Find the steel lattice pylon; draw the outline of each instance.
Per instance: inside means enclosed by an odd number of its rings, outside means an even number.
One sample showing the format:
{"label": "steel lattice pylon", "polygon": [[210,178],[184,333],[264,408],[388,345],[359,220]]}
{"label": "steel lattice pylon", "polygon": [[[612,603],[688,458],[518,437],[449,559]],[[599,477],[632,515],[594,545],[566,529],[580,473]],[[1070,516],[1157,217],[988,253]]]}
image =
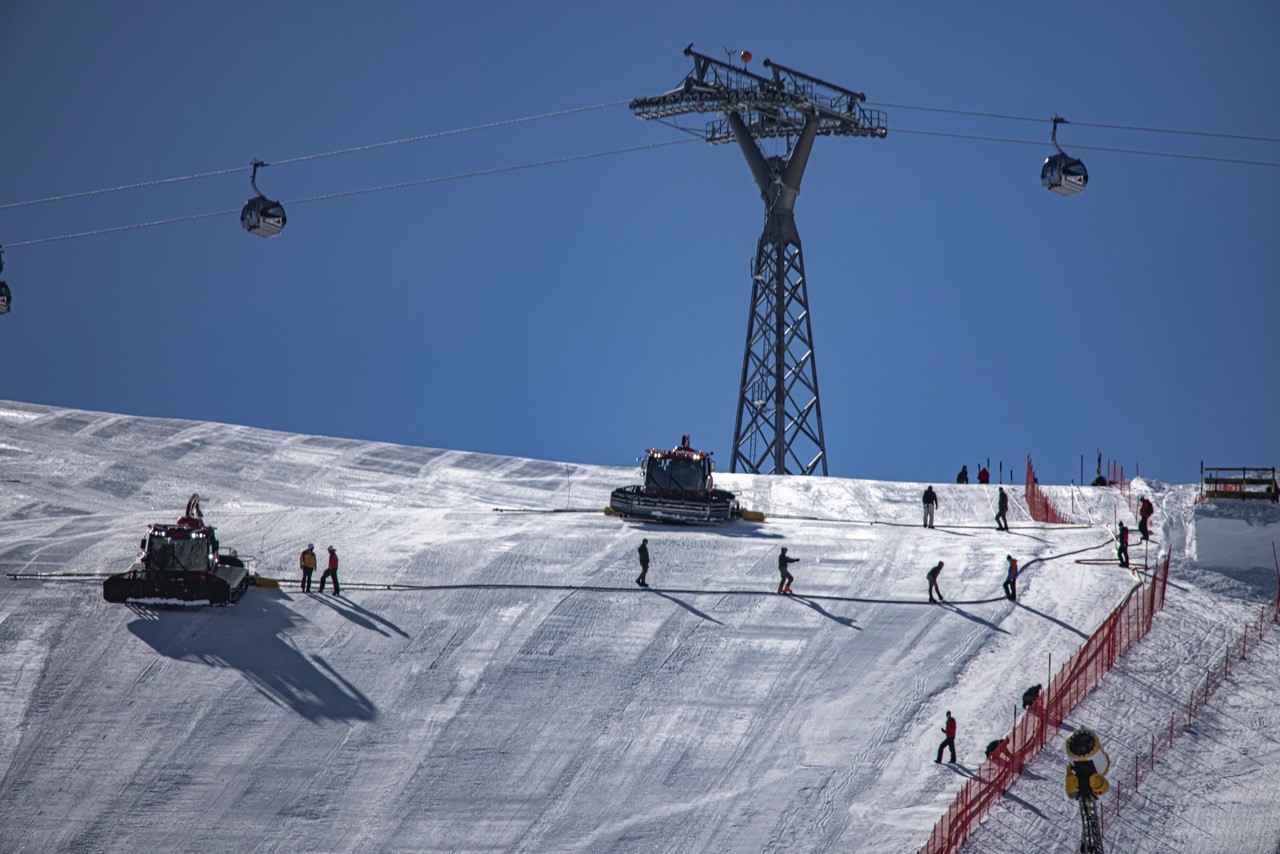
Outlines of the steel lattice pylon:
{"label": "steel lattice pylon", "polygon": [[734,433],[734,446],[731,471],[783,474],[828,474],[802,249],[793,216],[794,201],[814,135],[812,121],[805,126],[790,159],[764,158],[734,113],[728,118],[765,198],[767,217],[752,267],[752,295]]}
{"label": "steel lattice pylon", "polygon": [[[883,113],[860,107],[866,96],[765,60],[773,76],[768,78],[694,52],[691,45],[684,54],[693,57],[694,69],[677,88],[656,97],[635,99],[629,104],[639,118],[656,119],[697,112],[721,114],[706,125],[706,139],[713,143],[737,141],[764,201],[767,214],[752,268],[752,294],[734,434],[732,472],[826,475],[828,471],[803,255],[793,210],[813,142],[818,135],[885,137],[887,130]],[[755,140],[766,138],[787,138],[789,156],[766,156]]]}

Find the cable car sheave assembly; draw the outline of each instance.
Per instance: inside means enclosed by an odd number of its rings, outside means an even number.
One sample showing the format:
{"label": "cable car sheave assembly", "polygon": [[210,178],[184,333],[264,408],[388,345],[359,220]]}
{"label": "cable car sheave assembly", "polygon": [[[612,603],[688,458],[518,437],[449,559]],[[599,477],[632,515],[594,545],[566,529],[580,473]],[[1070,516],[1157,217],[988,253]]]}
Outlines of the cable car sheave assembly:
{"label": "cable car sheave assembly", "polygon": [[764,59],[763,64],[773,72],[770,78],[745,70],[752,54],[745,51],[739,55],[745,64],[742,68],[695,52],[690,44],[683,53],[693,58],[695,68],[678,87],[658,96],[631,99],[630,107],[640,119],[661,119],[689,113],[723,113],[726,117],[710,121],[706,128],[706,140],[712,144],[734,141],[737,137],[732,130],[730,115],[737,115],[753,139],[800,136],[810,116],[816,120],[814,134],[883,137],[888,133],[883,111],[866,109],[860,106],[867,96]]}
{"label": "cable car sheave assembly", "polygon": [[[865,95],[764,59],[770,77],[746,71],[750,53],[738,54],[742,67],[695,52],[690,44],[683,53],[693,59],[693,69],[676,88],[657,96],[632,99],[630,107],[639,119],[658,120],[689,113],[720,113],[706,124],[705,137],[709,143],[738,142],[767,210],[753,265],[751,311],[742,371],[731,465],[731,472],[786,474],[828,474],[802,251],[793,211],[813,143],[818,135],[882,138],[888,133],[884,112],[862,108]],[[755,140],[767,138],[786,138],[787,156],[766,156]]]}

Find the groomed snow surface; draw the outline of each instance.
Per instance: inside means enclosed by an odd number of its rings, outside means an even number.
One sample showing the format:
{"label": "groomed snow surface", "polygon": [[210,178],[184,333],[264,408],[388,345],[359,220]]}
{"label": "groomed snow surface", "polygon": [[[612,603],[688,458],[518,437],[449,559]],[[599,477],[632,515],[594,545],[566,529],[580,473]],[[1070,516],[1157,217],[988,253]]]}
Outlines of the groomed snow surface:
{"label": "groomed snow surface", "polygon": [[[1136,576],[1112,563],[1078,563],[1115,557],[1109,528],[1118,516],[1135,525],[1118,490],[1046,487],[1056,502],[1079,516],[1082,526],[1049,528],[1028,520],[1020,488],[1011,488],[1013,531],[998,533],[992,521],[997,488],[940,483],[937,528],[920,527],[923,484],[721,475],[718,480],[768,520],[710,529],[629,523],[602,514],[612,488],[637,481],[635,469],[592,467],[0,402],[0,565],[6,573],[100,573],[127,569],[148,522],[174,522],[191,492],[200,492],[206,520],[264,576],[286,579],[279,589],[255,587],[231,608],[105,604],[99,578],[0,580],[0,851],[912,852],[920,847],[994,739],[1009,731],[1023,691],[1069,657],[1135,584]],[[1109,852],[1266,852],[1280,851],[1280,713],[1276,712],[1277,632],[1238,668],[1106,831]],[[1168,603],[1149,634],[1068,721],[1099,732],[1119,783],[1224,647],[1277,591],[1274,570],[1196,564],[1192,487],[1136,482],[1157,504],[1156,546],[1132,548],[1135,568],[1174,544]],[[1064,797],[1061,737],[1036,760],[964,849],[973,852],[1072,851],[1080,836],[1076,806]],[[308,541],[340,552],[342,597],[298,591],[297,554]],[[958,763],[934,764],[946,710],[959,719]],[[793,597],[776,594],[779,547],[798,559]],[[1006,553],[1024,564],[1017,604],[1002,598]],[[940,559],[946,604],[927,603],[925,571]],[[640,538],[649,538],[651,589],[635,586]]]}

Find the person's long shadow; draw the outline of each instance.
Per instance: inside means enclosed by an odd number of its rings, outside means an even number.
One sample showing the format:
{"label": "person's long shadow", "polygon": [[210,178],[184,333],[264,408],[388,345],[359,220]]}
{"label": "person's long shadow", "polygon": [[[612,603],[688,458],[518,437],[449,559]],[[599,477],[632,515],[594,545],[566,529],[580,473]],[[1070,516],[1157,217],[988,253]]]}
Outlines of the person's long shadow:
{"label": "person's long shadow", "polygon": [[331,596],[318,594],[303,594],[310,595],[314,600],[331,608],[336,612],[359,626],[389,637],[388,633],[374,623],[383,625],[405,638],[410,638],[409,634],[405,632],[392,622],[361,606],[344,596],[337,595]]}
{"label": "person's long shadow", "polygon": [[808,597],[793,594],[789,598],[807,606],[822,615],[844,626],[861,631],[861,627],[857,626],[852,618],[835,615],[825,609],[815,601]]}
{"label": "person's long shadow", "polygon": [[969,613],[958,607],[953,603],[946,601],[939,603],[941,607],[965,618],[980,624],[994,631],[1002,633],[1009,634],[1008,631],[986,620]]}
{"label": "person's long shadow", "polygon": [[1021,602],[1017,602],[1018,606],[1033,614],[1051,622],[1065,629],[1078,635],[1083,639],[1087,640],[1089,636],[1088,634],[1063,621],[1048,614],[1031,607]]}
{"label": "person's long shadow", "polygon": [[1041,818],[1045,818],[1045,813],[1041,810],[1026,800],[1006,791],[1001,797],[1006,800],[1011,801],[1021,806],[1032,813]]}
{"label": "person's long shadow", "polygon": [[1046,545],[1049,545],[1049,540],[1043,537],[1021,532],[1017,530],[1011,530],[1008,532],[1015,536],[1022,537],[1040,542]]}
{"label": "person's long shadow", "polygon": [[167,608],[129,604],[139,618],[129,623],[128,630],[159,653],[173,659],[238,670],[251,685],[274,704],[291,709],[309,720],[373,720],[379,713],[374,703],[319,655],[306,656],[282,636],[298,620],[281,591],[252,587],[235,605],[224,608]]}
{"label": "person's long shadow", "polygon": [[662,591],[651,588],[651,592],[673,602],[701,619],[715,623],[718,625],[724,625],[721,621],[717,620],[704,612],[678,598]]}

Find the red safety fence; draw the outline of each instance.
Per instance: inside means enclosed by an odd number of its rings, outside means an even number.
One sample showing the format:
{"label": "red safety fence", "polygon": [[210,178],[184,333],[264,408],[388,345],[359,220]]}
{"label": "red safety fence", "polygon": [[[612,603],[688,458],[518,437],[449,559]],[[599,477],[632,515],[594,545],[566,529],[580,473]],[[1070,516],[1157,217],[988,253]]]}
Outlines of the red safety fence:
{"label": "red safety fence", "polygon": [[1068,516],[1056,508],[1045,493],[1040,488],[1034,470],[1030,456],[1028,456],[1025,492],[1025,497],[1031,517],[1038,522],[1057,524],[1067,524],[1072,521]]}
{"label": "red safety fence", "polygon": [[983,819],[1016,780],[1026,763],[1042,750],[1050,738],[1055,736],[1062,721],[1113,666],[1117,658],[1148,633],[1155,613],[1163,608],[1168,577],[1169,561],[1167,555],[1163,565],[1158,565],[1149,584],[1135,591],[1111,613],[1050,682],[993,754],[964,786],[947,812],[935,826],[921,854],[948,854],[958,851]]}
{"label": "red safety fence", "polygon": [[1167,727],[1157,726],[1150,737],[1150,747],[1136,759],[1132,770],[1113,778],[1111,790],[1115,797],[1102,804],[1102,819],[1119,817],[1125,804],[1137,794],[1141,783],[1154,772],[1158,760],[1171,749],[1177,736],[1193,723],[1196,716],[1207,704],[1213,693],[1228,677],[1235,666],[1244,661],[1251,645],[1260,644],[1277,621],[1277,603],[1273,602],[1262,609],[1258,619],[1247,624],[1238,640],[1230,642],[1217,661],[1208,668],[1205,678],[1192,692],[1185,709],[1171,715]]}

